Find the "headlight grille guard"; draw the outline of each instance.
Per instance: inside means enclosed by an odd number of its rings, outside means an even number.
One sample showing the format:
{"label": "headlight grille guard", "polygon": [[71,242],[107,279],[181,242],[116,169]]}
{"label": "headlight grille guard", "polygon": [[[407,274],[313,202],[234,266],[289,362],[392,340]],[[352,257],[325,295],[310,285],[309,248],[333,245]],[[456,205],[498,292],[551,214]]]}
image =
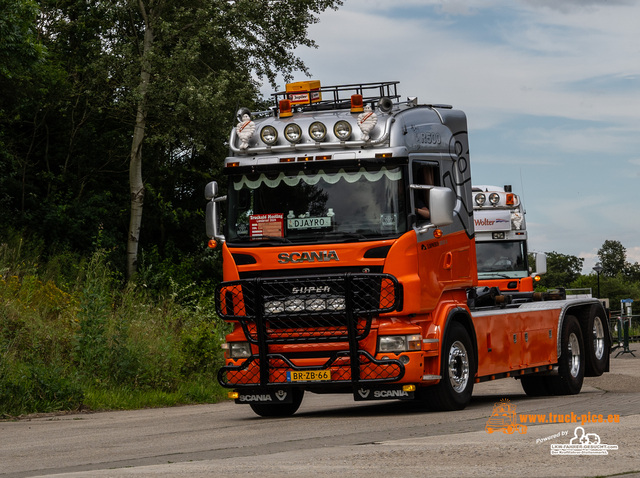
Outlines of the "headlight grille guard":
{"label": "headlight grille guard", "polygon": [[[404,366],[396,360],[383,363],[376,360],[363,350],[359,350],[359,342],[369,335],[373,317],[379,314],[402,310],[402,288],[396,278],[388,274],[346,274],[313,277],[258,278],[220,283],[215,292],[216,310],[219,316],[226,320],[238,320],[248,341],[258,346],[259,354],[250,358],[241,367],[227,366],[220,369],[219,380],[223,386],[233,386],[229,373],[247,372],[251,362],[257,363],[259,370],[259,385],[265,386],[270,383],[270,369],[274,367],[274,355],[269,354],[269,344],[301,344],[335,342],[348,342],[349,380],[356,386],[369,366],[382,367],[391,366],[396,370],[383,380],[390,381],[399,380],[404,374]],[[278,355],[279,363],[284,358],[289,368],[296,370],[295,366],[283,357]],[[371,374],[361,379],[367,381],[378,380]]]}

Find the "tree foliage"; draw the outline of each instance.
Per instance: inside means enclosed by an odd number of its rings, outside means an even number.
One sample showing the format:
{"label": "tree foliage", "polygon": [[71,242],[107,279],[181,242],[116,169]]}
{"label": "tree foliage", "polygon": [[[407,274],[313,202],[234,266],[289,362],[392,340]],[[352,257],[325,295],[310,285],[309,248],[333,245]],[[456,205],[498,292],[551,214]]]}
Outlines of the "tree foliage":
{"label": "tree foliage", "polygon": [[[179,2],[161,0],[0,0],[0,210],[0,223],[46,239],[52,247],[91,252],[98,244],[110,251],[121,268],[125,269],[126,243],[131,234],[130,215],[133,196],[145,207],[136,241],[144,252],[150,251],[163,262],[179,263],[186,259],[209,264],[204,246],[202,193],[205,183],[219,172],[226,149],[225,143],[239,105],[251,107],[259,101],[259,81],[263,78],[275,84],[278,73],[290,78],[294,71],[307,69],[293,51],[300,46],[314,47],[307,30],[322,10],[339,7],[341,0],[287,0],[258,2],[246,0],[187,0]],[[211,269],[203,267],[203,276],[211,275]]]}
{"label": "tree foliage", "polygon": [[613,240],[606,240],[598,251],[598,256],[603,269],[602,274],[607,277],[614,277],[625,269],[626,263],[626,249],[619,241]]}
{"label": "tree foliage", "polygon": [[571,255],[562,254],[554,251],[547,253],[547,273],[541,276],[540,286],[548,289],[562,287],[568,287],[572,282],[576,280],[581,273],[583,265],[584,259]]}

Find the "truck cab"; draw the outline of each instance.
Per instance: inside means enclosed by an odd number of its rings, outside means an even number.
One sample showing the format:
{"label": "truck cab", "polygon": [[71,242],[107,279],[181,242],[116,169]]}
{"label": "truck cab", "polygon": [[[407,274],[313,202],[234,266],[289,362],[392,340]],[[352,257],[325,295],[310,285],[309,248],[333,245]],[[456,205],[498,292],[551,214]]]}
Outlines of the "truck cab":
{"label": "truck cab", "polygon": [[543,252],[535,254],[535,273],[532,273],[527,242],[526,213],[520,197],[513,192],[511,184],[503,187],[482,185],[472,187],[474,200],[473,209],[479,285],[483,287],[496,287],[500,290],[512,292],[534,292],[535,284],[546,271],[546,256]]}

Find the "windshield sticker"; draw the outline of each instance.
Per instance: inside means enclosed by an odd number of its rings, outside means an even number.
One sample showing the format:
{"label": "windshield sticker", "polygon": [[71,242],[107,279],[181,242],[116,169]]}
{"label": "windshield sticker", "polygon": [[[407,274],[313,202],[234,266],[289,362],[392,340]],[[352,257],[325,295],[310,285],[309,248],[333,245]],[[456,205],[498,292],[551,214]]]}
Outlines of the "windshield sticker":
{"label": "windshield sticker", "polygon": [[289,218],[287,221],[287,227],[290,229],[300,230],[307,229],[315,229],[326,228],[331,227],[331,217],[305,217],[299,218]]}
{"label": "windshield sticker", "polygon": [[336,174],[328,174],[321,170],[316,174],[310,175],[301,170],[296,176],[292,177],[286,175],[283,171],[274,179],[267,178],[265,174],[261,174],[257,180],[250,180],[244,175],[240,181],[233,183],[234,190],[238,191],[244,188],[253,189],[257,189],[263,185],[273,188],[277,188],[283,182],[288,186],[293,187],[298,185],[301,181],[308,185],[315,185],[322,180],[326,183],[331,184],[336,184],[339,180],[344,180],[351,184],[356,182],[364,178],[370,182],[378,182],[384,177],[392,181],[398,181],[402,178],[400,171],[390,171],[383,166],[380,171],[370,172],[362,168],[358,172],[352,173],[348,173],[341,169]]}
{"label": "windshield sticker", "polygon": [[389,214],[381,214],[380,218],[381,232],[397,232],[398,218],[397,214],[387,213]]}
{"label": "windshield sticker", "polygon": [[284,237],[284,230],[283,226],[284,222],[284,215],[281,213],[276,213],[272,214],[251,215],[249,218],[250,230],[250,239],[257,239],[273,237]]}

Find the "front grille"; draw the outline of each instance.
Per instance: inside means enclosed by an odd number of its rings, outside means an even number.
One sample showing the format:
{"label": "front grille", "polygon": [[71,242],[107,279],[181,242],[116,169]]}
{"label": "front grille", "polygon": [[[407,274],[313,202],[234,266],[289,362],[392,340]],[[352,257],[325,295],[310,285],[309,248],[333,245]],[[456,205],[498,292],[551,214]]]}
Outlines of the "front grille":
{"label": "front grille", "polygon": [[[291,354],[270,353],[270,346],[277,344],[310,344],[333,343],[331,350],[321,353],[316,351],[316,357],[326,362],[313,370],[331,370],[331,382],[339,384],[349,382],[355,386],[360,382],[398,381],[404,374],[404,365],[397,360],[377,360],[366,351],[360,349],[360,342],[370,334],[373,316],[402,309],[402,292],[400,284],[393,276],[386,274],[356,274],[347,273],[314,277],[255,278],[223,283],[216,288],[216,310],[221,318],[239,322],[248,341],[258,346],[259,354],[249,357],[239,366],[224,366],[217,377],[223,386],[266,386],[286,382],[286,372],[292,370],[309,370],[309,367],[297,367]],[[338,342],[344,343],[347,349],[335,351],[335,347],[341,348]]]}
{"label": "front grille", "polygon": [[351,327],[357,340],[362,340],[369,333],[372,316],[400,309],[401,301],[400,285],[394,277],[387,274],[344,274],[317,277],[273,278],[266,279],[256,278],[223,283],[216,289],[216,308],[220,317],[227,320],[239,320],[248,340],[258,344],[260,333],[264,334],[267,343],[282,343],[324,341],[345,341]]}

